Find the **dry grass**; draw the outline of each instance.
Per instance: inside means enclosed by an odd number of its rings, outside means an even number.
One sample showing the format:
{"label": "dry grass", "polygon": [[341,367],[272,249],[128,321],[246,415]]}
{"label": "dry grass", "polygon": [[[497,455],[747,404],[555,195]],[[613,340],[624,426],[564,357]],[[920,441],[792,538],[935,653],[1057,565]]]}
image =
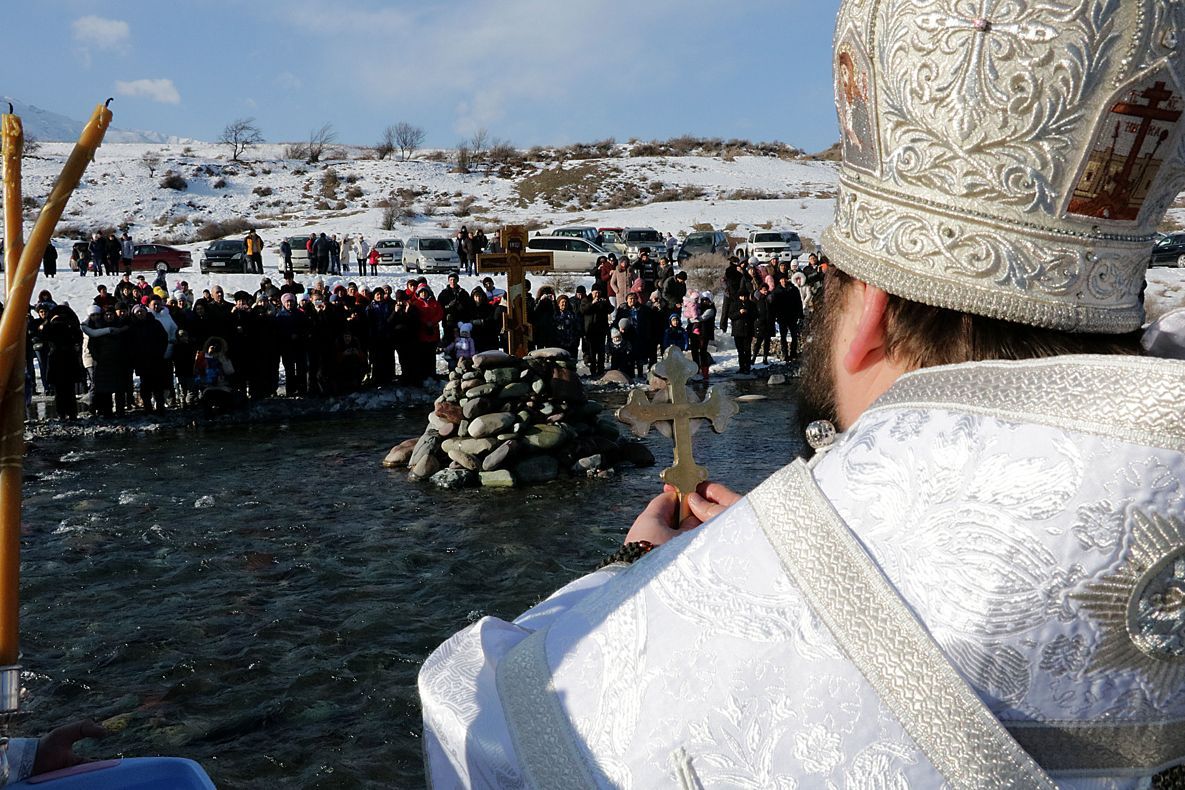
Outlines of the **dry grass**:
{"label": "dry grass", "polygon": [[520,206],[526,207],[535,202],[542,202],[558,209],[574,203],[579,206],[591,205],[609,175],[603,166],[589,162],[575,165],[542,169],[525,177],[516,185]]}
{"label": "dry grass", "polygon": [[726,256],[719,254],[711,254],[693,257],[687,261],[682,269],[688,273],[688,289],[697,291],[710,290],[714,291],[719,290],[724,272],[728,265],[728,260]]}

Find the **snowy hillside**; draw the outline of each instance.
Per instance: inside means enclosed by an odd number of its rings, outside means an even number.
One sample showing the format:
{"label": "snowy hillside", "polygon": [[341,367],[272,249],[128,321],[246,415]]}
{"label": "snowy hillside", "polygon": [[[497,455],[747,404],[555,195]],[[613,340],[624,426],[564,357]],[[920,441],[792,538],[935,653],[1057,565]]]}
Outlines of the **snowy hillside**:
{"label": "snowy hillside", "polygon": [[[440,233],[467,224],[490,228],[513,222],[544,224],[580,222],[608,226],[649,226],[676,233],[707,225],[743,235],[751,227],[789,227],[815,239],[831,217],[837,175],[833,164],[742,155],[729,162],[720,157],[619,157],[565,162],[523,163],[511,168],[474,167],[470,174],[455,173],[452,161],[430,161],[431,151],[407,162],[353,158],[360,152],[346,149],[350,157],[312,165],[283,158],[283,145],[265,145],[247,152],[242,163],[230,162],[225,146],[207,145],[108,144],[103,145],[63,218],[60,235],[76,236],[89,230],[130,223],[136,239],[196,243],[216,232],[215,224],[243,220],[260,228],[268,242],[302,231],[405,236],[414,231]],[[37,199],[45,197],[71,145],[48,142],[25,165],[25,196]],[[161,187],[162,176],[171,171],[181,176],[187,186],[179,190]]]}

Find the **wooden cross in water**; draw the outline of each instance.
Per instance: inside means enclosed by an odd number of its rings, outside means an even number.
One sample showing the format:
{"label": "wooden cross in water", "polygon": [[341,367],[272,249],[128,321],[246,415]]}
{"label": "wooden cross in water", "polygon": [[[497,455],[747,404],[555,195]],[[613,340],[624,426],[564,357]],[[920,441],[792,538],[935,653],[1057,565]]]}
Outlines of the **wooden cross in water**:
{"label": "wooden cross in water", "polygon": [[507,339],[507,353],[521,358],[527,355],[532,332],[527,306],[525,283],[526,271],[553,271],[553,252],[527,252],[528,232],[526,226],[506,226],[501,231],[501,248],[504,252],[478,255],[476,269],[478,273],[506,272],[507,278],[507,294],[508,308],[504,316],[504,329]]}
{"label": "wooden cross in water", "polygon": [[691,375],[697,372],[697,366],[676,346],[669,346],[664,356],[653,368],[654,374],[666,380],[666,402],[650,400],[642,389],[632,390],[626,404],[617,411],[616,416],[622,422],[630,425],[635,435],[645,437],[655,422],[670,422],[674,448],[674,464],[660,473],[663,481],[673,486],[678,493],[679,503],[675,516],[675,527],[688,515],[687,495],[695,491],[697,486],[708,479],[708,470],[696,463],[693,455],[691,419],[709,419],[715,432],[723,432],[730,418],[738,412],[738,406],[734,401],[720,394],[715,387],[710,387],[703,401],[696,399],[687,384]]}

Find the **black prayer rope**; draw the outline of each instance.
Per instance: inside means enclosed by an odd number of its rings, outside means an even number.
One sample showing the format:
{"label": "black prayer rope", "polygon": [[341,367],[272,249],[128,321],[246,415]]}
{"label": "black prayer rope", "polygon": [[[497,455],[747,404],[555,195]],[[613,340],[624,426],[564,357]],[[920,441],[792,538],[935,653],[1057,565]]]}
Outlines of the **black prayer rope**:
{"label": "black prayer rope", "polygon": [[597,566],[597,570],[616,563],[622,563],[631,564],[653,549],[654,545],[648,541],[637,541],[623,544],[617,551],[607,557]]}

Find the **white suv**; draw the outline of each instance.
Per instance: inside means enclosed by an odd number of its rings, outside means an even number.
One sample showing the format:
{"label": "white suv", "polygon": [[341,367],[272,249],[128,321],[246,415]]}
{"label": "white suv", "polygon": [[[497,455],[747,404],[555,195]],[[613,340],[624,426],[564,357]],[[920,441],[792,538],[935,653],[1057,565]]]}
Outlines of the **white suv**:
{"label": "white suv", "polygon": [[734,254],[743,259],[754,258],[760,262],[765,262],[774,257],[781,259],[796,259],[802,254],[802,246],[800,238],[797,232],[786,230],[775,230],[771,231],[759,230],[750,232],[747,241],[737,246]]}
{"label": "white suv", "polygon": [[404,248],[402,239],[385,239],[377,241],[372,248],[379,254],[378,264],[383,265],[400,265],[403,260],[403,254]]}
{"label": "white suv", "polygon": [[620,234],[627,248],[628,255],[632,258],[637,258],[643,248],[649,249],[652,259],[656,260],[662,255],[666,254],[665,238],[655,229],[647,227],[645,228],[624,228]]}
{"label": "white suv", "polygon": [[552,236],[536,236],[529,239],[527,246],[528,250],[553,253],[553,270],[560,272],[571,272],[583,274],[590,274],[596,269],[598,258],[609,255],[604,249],[583,238],[556,235]]}

